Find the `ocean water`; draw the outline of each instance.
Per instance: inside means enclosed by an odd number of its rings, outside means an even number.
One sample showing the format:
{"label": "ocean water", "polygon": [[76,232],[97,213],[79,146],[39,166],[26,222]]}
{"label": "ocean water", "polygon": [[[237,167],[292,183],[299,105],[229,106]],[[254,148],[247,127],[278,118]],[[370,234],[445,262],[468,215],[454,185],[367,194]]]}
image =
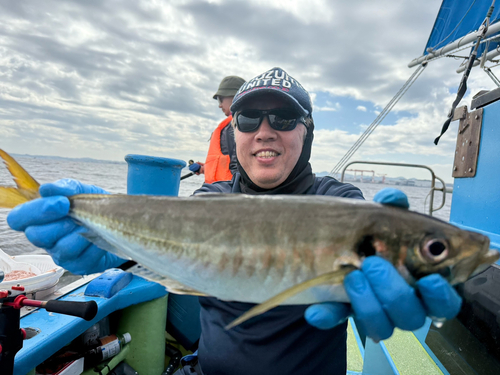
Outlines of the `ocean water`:
{"label": "ocean water", "polygon": [[[29,156],[15,156],[16,160],[41,184],[54,181],[63,178],[72,178],[77,179],[84,183],[97,185],[113,193],[126,193],[127,166],[126,162],[84,161],[55,158],[44,158]],[[32,245],[25,237],[23,233],[13,231],[7,226],[6,219],[9,210],[0,209],[0,249],[11,255],[34,253],[44,254],[45,251]],[[428,213],[428,188],[409,186],[393,186],[404,191],[409,197],[411,209],[420,212]],[[189,196],[204,183],[204,177],[195,175],[181,181],[179,192],[179,196]],[[359,187],[367,200],[371,200],[377,191],[385,187],[392,187],[387,185],[346,181]],[[446,203],[443,209],[434,213],[435,217],[448,221],[450,213],[451,195],[447,193]],[[0,164],[0,185],[13,185],[12,178],[4,166]],[[434,205],[438,206],[441,202],[441,193],[437,192]],[[190,172],[187,168],[182,171],[181,176]]]}

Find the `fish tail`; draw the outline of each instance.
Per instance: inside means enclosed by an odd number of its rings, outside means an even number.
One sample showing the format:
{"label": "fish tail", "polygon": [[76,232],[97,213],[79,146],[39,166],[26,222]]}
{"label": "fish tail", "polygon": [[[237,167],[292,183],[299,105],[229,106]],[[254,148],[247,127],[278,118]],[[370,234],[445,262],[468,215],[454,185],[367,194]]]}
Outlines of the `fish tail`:
{"label": "fish tail", "polygon": [[2,158],[9,172],[10,172],[17,187],[10,187],[0,186],[0,208],[13,208],[18,205],[40,197],[38,189],[40,185],[19,163],[6,152],[0,149],[0,158]]}

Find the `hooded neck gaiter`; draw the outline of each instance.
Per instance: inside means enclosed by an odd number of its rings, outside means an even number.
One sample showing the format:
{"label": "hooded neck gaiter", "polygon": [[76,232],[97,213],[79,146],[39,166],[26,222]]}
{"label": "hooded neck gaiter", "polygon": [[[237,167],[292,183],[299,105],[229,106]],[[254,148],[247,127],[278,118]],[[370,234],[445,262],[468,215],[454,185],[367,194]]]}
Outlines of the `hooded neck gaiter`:
{"label": "hooded neck gaiter", "polygon": [[277,187],[270,189],[264,189],[256,185],[249,177],[239,162],[237,162],[237,168],[241,176],[240,183],[240,188],[243,193],[251,195],[270,194],[303,194],[314,184],[314,176],[312,172],[312,168],[309,162],[313,138],[314,123],[313,125],[312,121],[310,125],[307,129],[307,133],[300,157],[292,171],[285,181]]}

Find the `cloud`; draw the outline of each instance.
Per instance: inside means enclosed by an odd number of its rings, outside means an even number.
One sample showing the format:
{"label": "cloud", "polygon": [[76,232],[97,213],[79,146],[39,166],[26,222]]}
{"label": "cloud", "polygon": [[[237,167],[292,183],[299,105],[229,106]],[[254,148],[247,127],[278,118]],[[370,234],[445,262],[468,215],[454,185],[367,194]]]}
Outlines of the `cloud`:
{"label": "cloud", "polygon": [[328,112],[335,112],[341,110],[342,107],[340,103],[331,103],[330,101],[326,101],[326,106],[318,106],[314,105],[313,112],[317,112],[321,111]]}
{"label": "cloud", "polygon": [[[408,62],[421,54],[435,19],[440,4],[434,1],[406,2],[361,0],[355,7],[349,2],[318,0],[307,1],[189,1],[46,1],[0,2],[0,132],[1,146],[11,152],[120,160],[128,153],[139,153],[178,158],[204,160],[210,134],[224,117],[212,96],[223,76],[237,75],[248,79],[274,66],[280,66],[301,82],[313,96],[313,102],[319,93],[363,101],[354,111],[360,115],[370,103],[379,110],[386,106],[412,73],[407,67]],[[399,159],[410,150],[416,155],[432,156],[436,165],[453,147],[453,136],[447,134],[438,148],[432,146],[432,138],[436,136],[454,98],[449,92],[457,88],[461,77],[454,72],[459,63],[451,59],[442,59],[431,63],[394,109],[394,113],[410,113],[408,118],[399,116],[391,123],[383,122],[360,150],[360,156]],[[331,168],[357,139],[359,127],[353,127],[353,133],[330,130],[317,131],[312,160],[314,170]],[[491,87],[486,75],[474,70],[470,77],[469,92]],[[346,111],[338,102],[315,105],[314,111],[342,113]]]}

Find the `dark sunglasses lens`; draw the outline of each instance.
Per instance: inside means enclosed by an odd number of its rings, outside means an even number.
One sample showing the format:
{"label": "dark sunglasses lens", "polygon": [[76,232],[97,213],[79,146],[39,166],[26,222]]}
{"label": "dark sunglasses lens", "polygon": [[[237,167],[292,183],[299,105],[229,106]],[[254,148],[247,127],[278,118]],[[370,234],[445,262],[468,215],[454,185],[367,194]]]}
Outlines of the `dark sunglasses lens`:
{"label": "dark sunglasses lens", "polygon": [[281,131],[289,131],[293,130],[296,126],[296,119],[289,119],[291,120],[283,119],[281,118],[276,115],[269,115],[270,123],[271,127],[276,130]]}
{"label": "dark sunglasses lens", "polygon": [[296,126],[297,120],[300,116],[295,111],[285,110],[273,110],[269,115],[270,124],[274,129],[282,131],[289,131],[293,130]]}
{"label": "dark sunglasses lens", "polygon": [[239,130],[243,132],[250,132],[255,131],[259,127],[260,123],[261,116],[261,112],[257,110],[245,110],[237,115],[237,125]]}

